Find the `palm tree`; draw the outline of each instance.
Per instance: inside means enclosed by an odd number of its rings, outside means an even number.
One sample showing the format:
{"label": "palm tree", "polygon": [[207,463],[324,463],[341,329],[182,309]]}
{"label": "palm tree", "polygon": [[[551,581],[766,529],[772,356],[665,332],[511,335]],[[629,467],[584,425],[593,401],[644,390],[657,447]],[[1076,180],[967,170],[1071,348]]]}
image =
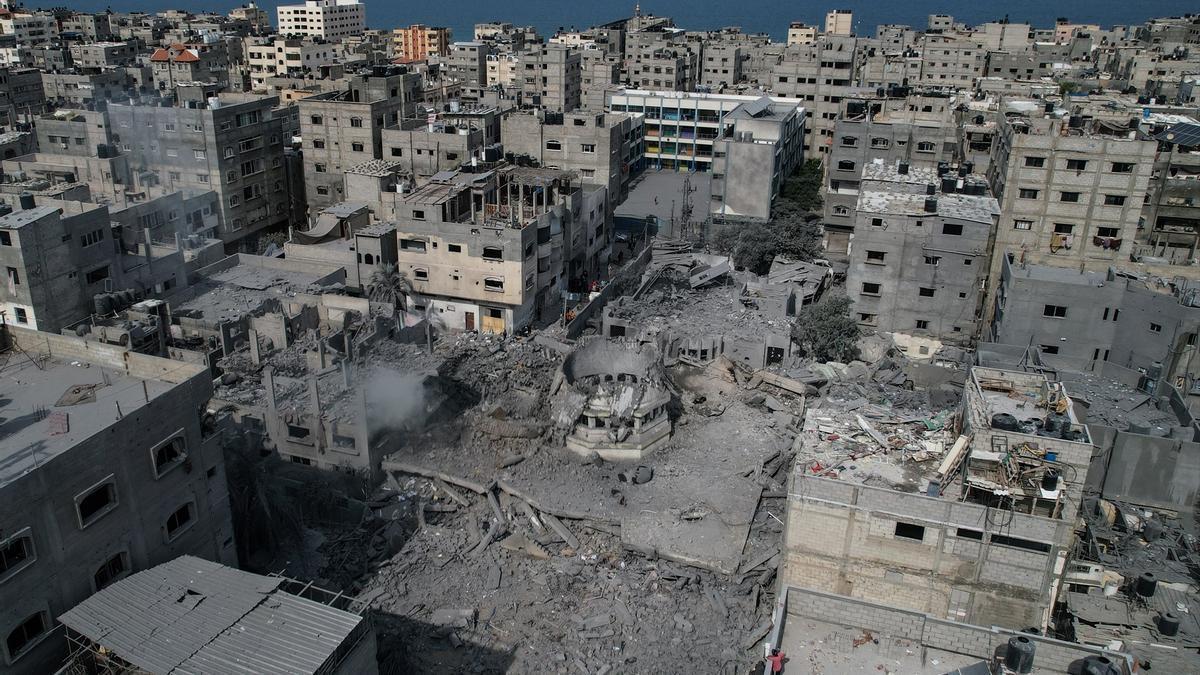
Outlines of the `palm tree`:
{"label": "palm tree", "polygon": [[413,287],[405,272],[398,269],[395,264],[390,262],[379,265],[372,274],[369,284],[368,296],[371,301],[390,304],[399,309],[403,310],[405,296],[413,291]]}

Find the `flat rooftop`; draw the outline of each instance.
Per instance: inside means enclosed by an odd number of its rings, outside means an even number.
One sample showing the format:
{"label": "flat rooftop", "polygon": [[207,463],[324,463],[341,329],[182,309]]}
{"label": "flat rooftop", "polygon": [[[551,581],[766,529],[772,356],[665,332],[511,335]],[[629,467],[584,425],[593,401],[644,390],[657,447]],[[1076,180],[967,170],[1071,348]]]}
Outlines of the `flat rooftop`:
{"label": "flat rooftop", "polygon": [[44,360],[35,352],[9,351],[3,355],[4,364],[0,369],[0,487],[5,486],[84,440],[105,430],[123,415],[130,414],[172,389],[175,385],[161,380],[136,378],[118,370],[87,362],[50,357]]}
{"label": "flat rooftop", "polygon": [[276,265],[235,264],[224,269],[200,270],[192,285],[167,299],[171,304],[173,314],[199,318],[212,322],[234,320],[259,308],[265,302],[272,299],[284,299],[329,283],[328,279],[334,266],[320,268],[309,263],[287,265],[285,260]]}
{"label": "flat rooftop", "polygon": [[926,208],[926,198],[936,199],[936,216],[987,224],[992,224],[993,217],[1001,213],[998,203],[993,197],[966,195],[958,193],[929,195],[907,193],[890,190],[877,190],[865,189],[859,196],[857,208],[860,212],[897,215],[919,216],[923,214],[930,215]]}

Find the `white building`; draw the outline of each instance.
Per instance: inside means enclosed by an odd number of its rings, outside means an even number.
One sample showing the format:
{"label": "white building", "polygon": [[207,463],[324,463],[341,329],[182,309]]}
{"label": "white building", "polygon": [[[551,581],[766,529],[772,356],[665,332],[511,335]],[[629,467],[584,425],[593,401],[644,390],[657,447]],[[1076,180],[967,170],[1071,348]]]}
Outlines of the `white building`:
{"label": "white building", "polygon": [[6,35],[12,35],[18,45],[33,45],[51,42],[58,38],[59,30],[57,21],[53,15],[47,14],[17,14],[0,20],[0,29]]}
{"label": "white building", "polygon": [[277,8],[278,33],[287,36],[309,36],[330,39],[335,39],[360,35],[366,30],[365,15],[365,5],[357,0],[308,0],[302,5],[282,5]]}

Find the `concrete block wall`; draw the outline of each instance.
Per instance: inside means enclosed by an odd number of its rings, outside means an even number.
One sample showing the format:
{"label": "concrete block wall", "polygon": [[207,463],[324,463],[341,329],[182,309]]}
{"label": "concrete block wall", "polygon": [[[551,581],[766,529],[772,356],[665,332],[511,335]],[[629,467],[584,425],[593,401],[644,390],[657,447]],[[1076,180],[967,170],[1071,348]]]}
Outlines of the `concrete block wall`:
{"label": "concrete block wall", "polygon": [[1124,668],[1125,673],[1132,673],[1132,660],[1126,655],[1079,644],[998,628],[948,621],[922,613],[820,591],[788,587],[786,593],[787,615],[868,630],[883,635],[914,640],[926,648],[957,653],[981,659],[991,659],[998,648],[1005,645],[1012,636],[1019,634],[1033,641],[1036,646],[1035,665],[1040,672],[1065,673],[1082,659],[1094,655],[1105,655]]}

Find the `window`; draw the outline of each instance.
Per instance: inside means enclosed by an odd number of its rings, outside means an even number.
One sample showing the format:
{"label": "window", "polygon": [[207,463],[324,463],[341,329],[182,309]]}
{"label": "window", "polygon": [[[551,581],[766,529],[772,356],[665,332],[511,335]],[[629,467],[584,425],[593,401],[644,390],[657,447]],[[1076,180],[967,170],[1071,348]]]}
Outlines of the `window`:
{"label": "window", "polygon": [[883,262],[886,256],[886,252],[880,251],[872,251],[868,250],[866,255],[867,261]]}
{"label": "window", "polygon": [[923,526],[901,522],[896,522],[894,533],[896,537],[905,538],[920,541],[924,541],[925,527]]}
{"label": "window", "polygon": [[6,636],[6,646],[10,663],[16,661],[35,645],[48,629],[49,622],[44,611],[39,611],[26,619]]}
{"label": "window", "polygon": [[195,511],[194,503],[188,502],[172,513],[168,518],[165,525],[165,531],[168,542],[175,539],[186,530],[189,525],[194,521]]}
{"label": "window", "polygon": [[23,324],[28,324],[28,319],[27,310],[22,307],[15,307],[15,313],[17,322]]}
{"label": "window", "polygon": [[484,280],[485,289],[489,291],[496,291],[498,292],[503,291],[503,280],[499,278],[489,277]]}
{"label": "window", "polygon": [[11,232],[5,231],[0,231],[0,245],[7,246],[12,246]]}
{"label": "window", "polygon": [[80,237],[81,242],[81,246],[85,248],[96,244],[103,240],[103,229],[97,229],[85,234]]}
{"label": "window", "polygon": [[1071,203],[1075,203],[1079,202],[1080,196],[1080,192],[1062,192],[1060,196],[1060,201],[1065,202]]}
{"label": "window", "polygon": [[849,208],[845,206],[840,205],[833,207],[833,215],[840,216],[845,216],[849,214]]}
{"label": "window", "polygon": [[231,147],[229,147],[224,150],[224,157],[227,159],[234,157],[235,153],[234,149]]}
{"label": "window", "polygon": [[350,120],[350,126],[356,128],[363,128],[363,119],[358,117],[352,117]]}
{"label": "window", "polygon": [[881,287],[879,283],[864,282],[862,285],[862,294],[867,295],[879,295],[880,293]]}
{"label": "window", "polygon": [[1068,159],[1066,163],[1067,170],[1082,171],[1086,170],[1087,162],[1086,160],[1074,159]]}
{"label": "window", "polygon": [[936,292],[934,288],[924,287],[919,287],[919,297],[934,297]]}
{"label": "window", "polygon": [[312,147],[316,149],[321,149],[325,148],[325,141],[322,139],[314,139],[312,142]]}
{"label": "window", "polygon": [[1031,230],[1033,221],[1027,220],[1014,220],[1013,227],[1017,230]]}
{"label": "window", "polygon": [[109,558],[103,563],[100,566],[93,575],[93,582],[94,590],[97,592],[125,576],[130,569],[127,552],[122,551]]}
{"label": "window", "polygon": [[10,283],[14,285],[20,285],[20,280],[19,271],[15,268],[11,267],[7,267],[7,275]]}
{"label": "window", "polygon": [[1057,234],[1063,234],[1067,235],[1072,234],[1073,230],[1073,224],[1060,223],[1056,223],[1054,227],[1054,232]]}
{"label": "window", "polygon": [[1153,322],[1149,324],[1149,331],[1156,333],[1161,333],[1163,328],[1161,324],[1153,323]]}
{"label": "window", "polygon": [[206,159],[206,151],[198,149],[193,149],[193,156],[195,160],[202,160]]}
{"label": "window", "polygon": [[1067,314],[1067,308],[1068,307],[1048,304],[1044,306],[1043,315],[1044,317],[1059,318],[1065,318]]}
{"label": "window", "polygon": [[401,250],[425,252],[426,250],[426,242],[421,240],[411,239],[401,239],[400,246]]}
{"label": "window", "polygon": [[855,162],[848,160],[842,160],[838,162],[838,171],[853,171],[855,167]]}
{"label": "window", "polygon": [[1026,156],[1024,162],[1024,166],[1030,168],[1042,168],[1045,164],[1045,157],[1040,157]]}
{"label": "window", "polygon": [[323,173],[327,172],[327,168],[325,164],[321,163],[317,163],[313,166],[316,173]]}
{"label": "window", "polygon": [[87,284],[92,284],[97,283],[110,277],[110,267],[106,265],[97,269],[87,272],[85,276],[85,280]]}
{"label": "window", "polygon": [[1046,354],[1059,354],[1059,347],[1055,345],[1046,345],[1042,344],[1044,345],[1039,345],[1040,352]]}
{"label": "window", "polygon": [[927,265],[933,265],[935,266],[939,264],[942,256],[924,256],[924,263]]}
{"label": "window", "polygon": [[935,151],[935,144],[931,142],[925,141],[917,144],[917,151],[920,152],[930,153]]}
{"label": "window", "polygon": [[32,564],[37,559],[30,528],[25,528],[0,541],[0,584],[16,575],[19,571]]}
{"label": "window", "polygon": [[498,247],[490,247],[484,246],[482,254],[483,259],[487,260],[498,261],[502,260],[502,248]]}
{"label": "window", "polygon": [[364,144],[360,142],[355,142],[351,144],[352,151],[357,152],[364,152]]}
{"label": "window", "polygon": [[457,244],[448,244],[448,251],[452,253],[461,253],[462,249],[461,245]]}
{"label": "window", "polygon": [[329,195],[329,190],[328,186],[317,186],[316,191],[318,195]]}
{"label": "window", "polygon": [[1104,201],[1104,205],[1109,206],[1123,206],[1126,201],[1126,197],[1122,195],[1105,195]]}
{"label": "window", "polygon": [[81,493],[75,497],[75,502],[80,528],[84,529],[101,518],[116,507],[118,503],[114,479],[111,475],[98,484]]}
{"label": "window", "polygon": [[425,220],[425,215],[424,210],[413,210],[412,215],[413,219],[418,220]]}
{"label": "window", "polygon": [[858,316],[859,317],[858,322],[866,324],[875,324],[877,315],[869,313],[859,313]]}
{"label": "window", "polygon": [[889,139],[881,137],[876,137],[871,139],[871,146],[874,148],[885,148],[889,147],[890,143]]}
{"label": "window", "polygon": [[390,147],[390,155],[394,157],[399,157],[403,156],[402,148],[394,147]]}
{"label": "window", "polygon": [[1039,190],[1033,189],[1021,188],[1018,193],[1018,197],[1022,199],[1037,199],[1039,195]]}
{"label": "window", "polygon": [[427,269],[423,268],[414,268],[413,272],[415,280],[428,280],[429,275]]}
{"label": "window", "polygon": [[857,146],[858,142],[858,138],[851,136],[844,136],[841,140],[841,145],[847,147],[853,147]]}
{"label": "window", "polygon": [[883,218],[872,218],[871,225],[875,227],[882,227],[884,223]]}
{"label": "window", "polygon": [[151,450],[152,465],[156,479],[161,477],[169,471],[184,462],[186,458],[186,444],[183,436],[177,436],[161,443]]}
{"label": "window", "polygon": [[561,150],[561,145],[560,141],[556,140],[547,140],[544,147],[548,150],[552,150],[556,151]]}
{"label": "window", "polygon": [[1114,173],[1132,173],[1136,164],[1123,162],[1114,162],[1111,166],[1111,171]]}
{"label": "window", "polygon": [[595,153],[595,144],[581,144],[581,151],[584,153]]}
{"label": "window", "polygon": [[240,152],[247,152],[262,147],[262,137],[254,137],[240,141],[238,147]]}
{"label": "window", "polygon": [[927,320],[918,319],[915,323],[915,328],[923,330],[928,329],[929,325],[929,321]]}
{"label": "window", "polygon": [[960,236],[963,232],[963,225],[959,224],[945,223],[943,226],[942,234],[947,235]]}

